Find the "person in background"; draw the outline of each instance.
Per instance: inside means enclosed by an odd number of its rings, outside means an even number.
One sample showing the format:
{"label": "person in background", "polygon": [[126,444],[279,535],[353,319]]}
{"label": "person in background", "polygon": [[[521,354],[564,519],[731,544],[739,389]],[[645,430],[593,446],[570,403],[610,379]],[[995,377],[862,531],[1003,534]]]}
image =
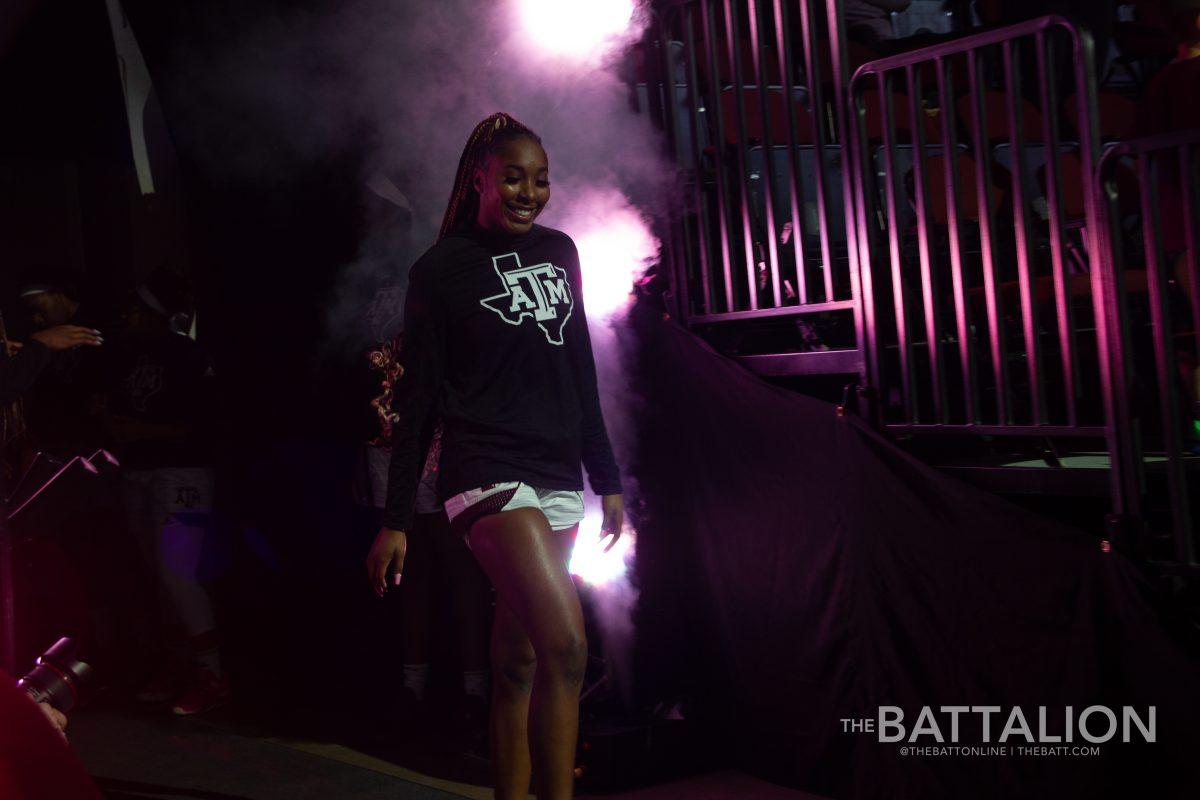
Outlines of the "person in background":
{"label": "person in background", "polygon": [[55,355],[81,347],[98,347],[104,342],[99,331],[75,325],[56,325],[36,332],[24,343],[9,339],[3,317],[0,315],[0,463],[0,497],[6,496],[11,467],[20,466],[10,460],[10,445],[20,445],[25,437],[26,426],[21,396],[32,388],[37,379],[53,362]]}
{"label": "person in background", "polygon": [[[30,447],[62,462],[76,455],[88,456],[100,446],[102,437],[95,405],[97,396],[102,390],[100,383],[100,354],[85,349],[69,348],[53,358],[41,374],[26,399],[26,418]],[[72,325],[92,329],[99,327],[90,310],[81,300],[72,280],[62,270],[38,265],[24,275],[19,290],[20,297],[36,330],[45,330],[55,326]]]}
{"label": "person in background", "polygon": [[137,288],[125,312],[125,329],[115,342],[107,370],[109,383],[104,413],[114,449],[122,465],[123,497],[128,521],[148,565],[159,577],[165,622],[179,621],[187,635],[192,663],[185,693],[177,697],[178,676],[167,666],[163,675],[139,694],[140,699],[152,703],[175,697],[172,711],[180,716],[205,712],[226,703],[230,689],[221,667],[213,602],[201,578],[213,498],[212,440],[215,370],[202,348],[187,335],[192,305],[186,281],[162,267]]}
{"label": "person in background", "polygon": [[31,388],[38,377],[51,363],[55,353],[85,346],[99,346],[104,342],[101,333],[94,329],[73,325],[59,325],[41,330],[31,335],[26,343],[8,339],[2,316],[0,319],[0,403],[13,403]]}
{"label": "person in background", "polygon": [[1178,46],[1178,56],[1151,80],[1142,99],[1137,117],[1136,129],[1140,137],[1200,128],[1200,104],[1180,100],[1200,97],[1200,0],[1171,0],[1168,9],[1169,17]]}
{"label": "person in background", "polygon": [[871,46],[893,39],[894,35],[891,13],[905,11],[909,6],[912,0],[845,0],[843,4],[843,13],[848,37],[853,40]]}

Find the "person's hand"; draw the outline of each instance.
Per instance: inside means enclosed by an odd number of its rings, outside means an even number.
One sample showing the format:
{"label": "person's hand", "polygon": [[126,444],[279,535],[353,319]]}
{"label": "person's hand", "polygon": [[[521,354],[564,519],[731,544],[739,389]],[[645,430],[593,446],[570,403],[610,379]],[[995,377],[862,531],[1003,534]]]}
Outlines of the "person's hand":
{"label": "person's hand", "polygon": [[406,532],[385,527],[380,529],[368,555],[366,564],[369,581],[377,596],[383,597],[389,584],[399,586],[406,552]]}
{"label": "person's hand", "polygon": [[101,333],[97,330],[75,325],[58,325],[31,334],[30,338],[39,342],[51,350],[65,350],[80,346],[99,346],[104,342]]}
{"label": "person's hand", "polygon": [[45,702],[38,702],[36,704],[62,737],[66,739],[65,730],[67,726],[67,717],[62,713]]}
{"label": "person's hand", "polygon": [[604,552],[611,550],[621,536],[624,521],[623,500],[623,495],[619,494],[605,495],[601,497],[603,517],[601,528],[600,539],[611,536],[611,540],[605,548]]}
{"label": "person's hand", "polygon": [[4,343],[6,352],[9,357],[13,356],[22,349],[23,345],[20,341],[6,340]]}

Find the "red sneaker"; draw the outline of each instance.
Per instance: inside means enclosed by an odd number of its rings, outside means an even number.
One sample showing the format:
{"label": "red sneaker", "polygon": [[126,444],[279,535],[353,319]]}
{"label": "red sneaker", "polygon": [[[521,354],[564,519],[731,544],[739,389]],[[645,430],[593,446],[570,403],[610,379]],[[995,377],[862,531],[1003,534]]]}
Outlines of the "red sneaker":
{"label": "red sneaker", "polygon": [[173,704],[172,710],[174,714],[184,716],[205,713],[213,710],[227,703],[230,697],[230,690],[228,682],[224,679],[207,670],[201,670],[191,688]]}

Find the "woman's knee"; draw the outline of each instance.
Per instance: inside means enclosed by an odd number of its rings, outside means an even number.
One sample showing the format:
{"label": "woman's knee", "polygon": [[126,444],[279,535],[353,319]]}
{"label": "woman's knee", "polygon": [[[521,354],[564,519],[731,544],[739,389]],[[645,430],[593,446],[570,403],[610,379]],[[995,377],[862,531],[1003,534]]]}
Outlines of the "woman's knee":
{"label": "woman's knee", "polygon": [[537,648],[537,660],[540,668],[546,670],[550,677],[571,685],[581,685],[586,671],[588,646],[584,631],[573,626],[564,626],[554,637]]}
{"label": "woman's knee", "polygon": [[493,671],[502,688],[515,693],[528,694],[532,689],[537,666],[537,661],[533,649],[527,644],[523,647],[492,647],[492,663]]}

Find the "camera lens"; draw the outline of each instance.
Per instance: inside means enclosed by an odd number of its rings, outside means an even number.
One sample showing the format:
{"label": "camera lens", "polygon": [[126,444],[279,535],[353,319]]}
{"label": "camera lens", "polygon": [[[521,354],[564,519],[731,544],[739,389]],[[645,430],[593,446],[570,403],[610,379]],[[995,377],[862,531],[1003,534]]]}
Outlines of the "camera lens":
{"label": "camera lens", "polygon": [[45,702],[65,714],[72,709],[78,700],[80,688],[92,676],[92,668],[78,658],[76,642],[68,637],[63,637],[36,660],[36,666],[18,682],[19,686],[27,691],[36,702]]}

